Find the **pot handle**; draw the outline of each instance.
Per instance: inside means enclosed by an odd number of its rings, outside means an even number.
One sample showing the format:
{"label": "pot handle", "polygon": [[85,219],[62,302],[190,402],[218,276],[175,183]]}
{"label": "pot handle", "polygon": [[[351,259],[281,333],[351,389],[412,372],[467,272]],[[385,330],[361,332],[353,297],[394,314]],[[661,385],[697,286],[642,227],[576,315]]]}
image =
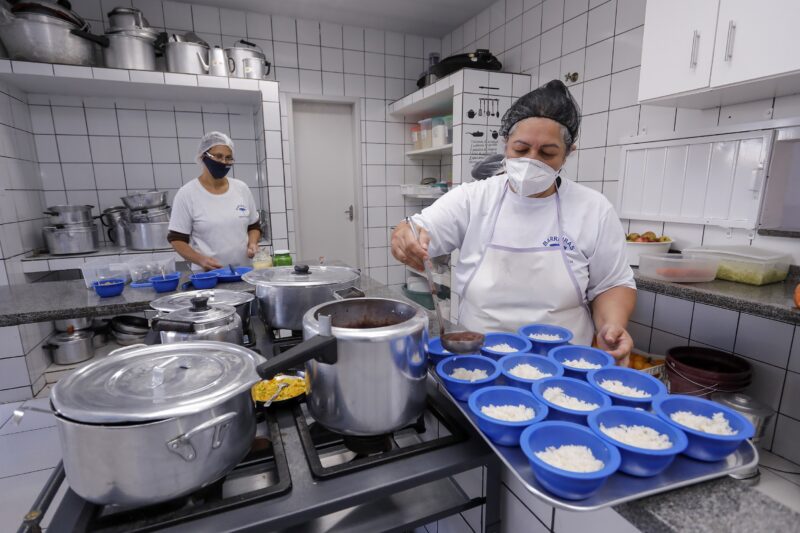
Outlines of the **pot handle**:
{"label": "pot handle", "polygon": [[271,64],[269,61],[266,60],[264,61],[265,65],[265,73],[264,75],[265,77],[269,75],[270,74]]}
{"label": "pot handle", "polygon": [[212,442],[212,449],[219,448],[222,444],[226,432],[231,424],[231,420],[237,416],[237,412],[233,411],[218,416],[202,423],[185,433],[165,443],[170,451],[179,455],[186,461],[191,461],[195,459],[197,455],[196,451],[191,442],[192,437],[200,433],[213,427],[214,431]]}
{"label": "pot handle", "polygon": [[227,56],[229,72],[232,74],[234,73],[236,69],[236,65],[234,59],[229,56]]}
{"label": "pot handle", "polygon": [[258,366],[257,371],[260,377],[264,379],[271,379],[276,375],[298,366],[314,358],[323,363],[334,364],[338,361],[337,339],[331,335],[318,335],[312,337],[296,346]]}
{"label": "pot handle", "polygon": [[86,31],[75,29],[71,29],[71,33],[76,36],[90,41],[95,43],[104,48],[108,47],[110,42],[108,38],[104,36],[98,36],[90,33]]}
{"label": "pot handle", "polygon": [[163,331],[173,331],[181,333],[194,333],[194,328],[191,323],[174,321],[158,318],[154,318],[151,322],[151,326],[154,331],[162,332]]}

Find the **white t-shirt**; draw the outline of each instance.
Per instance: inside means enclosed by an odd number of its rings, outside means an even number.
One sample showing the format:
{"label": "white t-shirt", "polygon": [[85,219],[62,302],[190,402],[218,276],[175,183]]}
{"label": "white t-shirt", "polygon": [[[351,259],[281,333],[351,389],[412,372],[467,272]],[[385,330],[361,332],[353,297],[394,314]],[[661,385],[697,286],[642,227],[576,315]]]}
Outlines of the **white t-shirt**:
{"label": "white t-shirt", "polygon": [[[619,286],[635,288],[633,273],[626,260],[624,231],[612,205],[601,193],[562,177],[559,192],[563,228],[563,243],[572,269],[587,303],[606,290]],[[458,294],[463,294],[463,288],[477,267],[486,247],[490,242],[493,217],[507,180],[506,175],[502,174],[485,180],[468,183],[453,189],[413,218],[414,222],[429,230],[431,237],[429,252],[431,256],[442,255],[460,249],[459,260],[455,267],[452,289]],[[522,198],[509,189],[505,195],[492,241],[496,244],[519,248],[530,248],[555,245],[558,241],[556,195],[543,198]]]}
{"label": "white t-shirt", "polygon": [[174,197],[169,226],[169,230],[190,235],[190,243],[193,248],[204,255],[216,258],[221,264],[239,266],[249,264],[247,253],[248,236],[247,227],[259,220],[258,211],[253,197],[247,185],[240,180],[228,178],[229,188],[224,194],[212,194],[204,188],[199,179],[195,179],[181,187]]}

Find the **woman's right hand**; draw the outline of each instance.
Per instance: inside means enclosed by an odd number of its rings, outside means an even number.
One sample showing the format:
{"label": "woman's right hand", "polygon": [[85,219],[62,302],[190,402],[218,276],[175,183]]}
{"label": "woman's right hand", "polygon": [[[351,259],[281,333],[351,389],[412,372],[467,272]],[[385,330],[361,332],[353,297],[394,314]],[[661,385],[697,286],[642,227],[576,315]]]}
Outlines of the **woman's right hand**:
{"label": "woman's right hand", "polygon": [[392,233],[391,246],[393,256],[399,261],[419,271],[424,271],[423,261],[428,257],[428,247],[430,240],[430,236],[428,231],[416,225],[417,232],[419,235],[419,242],[415,237],[408,223],[404,221],[397,225]]}
{"label": "woman's right hand", "polygon": [[202,267],[206,271],[214,270],[223,267],[223,265],[213,257],[204,257],[199,261],[198,265]]}

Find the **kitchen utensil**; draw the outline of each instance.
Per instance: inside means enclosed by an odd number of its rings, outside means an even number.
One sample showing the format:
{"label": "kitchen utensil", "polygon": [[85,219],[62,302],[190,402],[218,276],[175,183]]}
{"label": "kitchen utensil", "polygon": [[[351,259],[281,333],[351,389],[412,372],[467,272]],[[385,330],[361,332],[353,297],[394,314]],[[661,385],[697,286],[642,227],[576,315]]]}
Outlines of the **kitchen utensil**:
{"label": "kitchen utensil", "polygon": [[485,100],[481,98],[480,100],[479,98],[479,105],[478,116],[482,116],[483,115],[483,111],[484,105]]}
{"label": "kitchen utensil", "polygon": [[43,214],[48,215],[48,223],[52,225],[61,226],[83,225],[88,226],[92,224],[93,220],[92,210],[94,206],[88,205],[55,205],[47,207]]}
{"label": "kitchen utensil", "polygon": [[289,383],[285,382],[281,382],[283,383],[279,383],[276,391],[269,399],[264,402],[264,407],[269,407],[273,402],[279,396],[283,389],[289,386]]}
{"label": "kitchen utensil", "polygon": [[105,66],[111,68],[142,70],[156,70],[156,57],[157,53],[156,44],[158,37],[158,31],[147,29],[123,29],[105,33],[105,37],[108,41],[108,46],[103,47],[103,58]]}
{"label": "kitchen utensil", "polygon": [[261,407],[265,406],[265,402],[259,399],[256,390],[261,383],[268,383],[269,381],[284,382],[289,386],[293,380],[298,380],[303,382],[304,388],[303,392],[294,396],[282,399],[275,398],[272,402],[278,404],[285,405],[290,403],[294,404],[304,400],[306,396],[307,386],[305,378],[305,372],[301,370],[276,375],[272,380],[262,381],[254,386],[251,392],[257,407]]}
{"label": "kitchen utensil", "polygon": [[588,372],[594,369],[577,367],[566,364],[566,361],[584,360],[593,365],[598,366],[595,369],[614,367],[616,363],[615,359],[606,351],[588,346],[574,345],[566,345],[553,348],[548,352],[547,357],[555,361],[564,366],[564,377],[574,378],[586,381]]}
{"label": "kitchen utensil", "polygon": [[650,254],[665,254],[669,251],[673,241],[663,242],[655,242],[651,243],[645,242],[634,242],[626,241],[625,246],[628,264],[632,266],[639,266],[640,258],[641,255]]}
{"label": "kitchen utensil", "polygon": [[177,310],[154,318],[151,322],[152,329],[160,333],[161,342],[165,344],[198,340],[213,340],[242,345],[243,341],[243,335],[242,322],[233,306],[218,304],[208,305],[208,297],[198,296],[191,300],[191,307]]}
{"label": "kitchen utensil", "polygon": [[92,285],[97,295],[102,298],[119,296],[124,291],[125,283],[125,279],[118,279],[113,278],[109,279],[97,280]]}
{"label": "kitchen utensil", "polygon": [[79,330],[81,331],[65,332],[59,333],[55,335],[48,340],[47,344],[43,345],[43,349],[49,352],[55,364],[64,365],[72,364],[84,361],[94,356],[94,346],[92,340],[94,333],[90,330]]}
{"label": "kitchen utensil", "polygon": [[346,435],[378,435],[392,432],[416,420],[424,410],[426,399],[427,360],[424,347],[428,324],[427,314],[419,307],[395,300],[379,298],[356,298],[323,303],[308,310],[303,317],[303,343],[273,358],[257,370],[264,380],[304,363],[308,382],[307,405],[311,416],[328,429]]}
{"label": "kitchen utensil", "polygon": [[271,64],[267,60],[263,50],[254,43],[244,40],[240,40],[232,47],[225,48],[225,53],[233,62],[232,72],[233,76],[256,79],[262,79],[270,73]]}
{"label": "kitchen utensil", "polygon": [[176,273],[164,274],[152,277],[149,280],[153,287],[157,293],[170,292],[175,291],[180,281],[180,273]]}
{"label": "kitchen utensil", "polygon": [[122,201],[128,209],[132,210],[155,209],[167,206],[167,191],[163,191],[151,190],[152,191],[141,192],[128,195],[121,197]]}
{"label": "kitchen utensil", "polygon": [[246,58],[242,60],[243,66],[243,76],[241,77],[252,79],[263,79],[268,75],[270,68],[270,63],[259,58],[252,57],[250,58]]}
{"label": "kitchen utensil", "polygon": [[171,214],[171,208],[168,206],[163,206],[159,207],[130,211],[129,220],[134,223],[149,222],[169,222]]}
{"label": "kitchen utensil", "polygon": [[428,75],[432,75],[439,79],[443,78],[463,68],[499,71],[502,69],[502,63],[487,49],[478,49],[474,52],[453,55],[441,60],[434,65],[430,66],[425,76],[420,77],[417,82],[417,87],[421,88],[424,87]]}
{"label": "kitchen utensil", "polygon": [[[587,382],[597,390],[610,397],[613,405],[617,405],[642,409],[649,411],[653,400],[660,396],[668,394],[666,387],[662,381],[644,372],[630,368],[615,366],[589,371],[586,377]],[[633,397],[614,392],[603,387],[602,383],[608,380],[613,381],[619,381],[622,385],[642,391],[648,395],[644,397]]]}
{"label": "kitchen utensil", "polygon": [[234,307],[241,320],[245,332],[250,330],[250,319],[255,298],[253,294],[246,292],[221,289],[199,290],[178,293],[161,297],[150,302],[150,307],[165,314],[192,306],[192,300],[198,296],[208,298],[208,303],[212,305],[226,305]]}
{"label": "kitchen utensil", "polygon": [[668,350],[665,364],[670,393],[675,393],[699,396],[708,396],[716,392],[739,392],[744,390],[751,384],[753,375],[752,365],[744,358],[713,349],[693,346],[676,346]]}
{"label": "kitchen utensil", "polygon": [[[498,360],[509,353],[529,353],[532,346],[530,340],[523,336],[514,333],[500,332],[490,332],[485,334],[484,344],[480,349],[480,353],[485,356]],[[515,350],[512,352],[494,349],[495,347],[504,344],[510,346]]]}
{"label": "kitchen utensil", "polygon": [[230,270],[231,275],[235,276],[238,275],[232,264],[228,264],[229,272]]}
{"label": "kitchen utensil", "polygon": [[[479,355],[451,355],[439,361],[436,366],[436,370],[446,390],[458,401],[467,401],[471,394],[481,388],[493,385],[500,376],[500,369],[498,364],[495,360]],[[458,368],[464,369],[472,372],[481,370],[486,373],[486,377],[472,380],[459,379],[452,376],[453,372]]]}
{"label": "kitchen utensil", "polygon": [[248,266],[240,266],[234,268],[233,272],[228,268],[222,268],[209,271],[212,272],[217,273],[219,282],[224,283],[237,282],[241,281],[243,275],[253,270],[253,268]]}
{"label": "kitchen utensil", "polygon": [[148,28],[150,24],[139,9],[130,7],[116,7],[107,14],[110,25],[110,31]]}
{"label": "kitchen utensil", "polygon": [[[505,446],[519,446],[521,433],[528,427],[544,420],[549,411],[547,406],[543,405],[530,391],[508,386],[488,386],[480,389],[471,394],[468,400],[468,407],[477,419],[478,426],[488,439],[494,443]],[[484,413],[482,409],[492,405],[498,406],[505,405],[521,405],[532,410],[533,414],[531,419],[520,421],[507,421],[492,417]]]}
{"label": "kitchen utensil", "polygon": [[147,319],[131,315],[122,315],[111,318],[111,327],[112,331],[130,335],[145,335],[149,329],[149,323]]}
{"label": "kitchen utensil", "polygon": [[234,71],[234,63],[232,59],[226,55],[224,50],[220,46],[215,46],[209,50],[208,57],[208,62],[204,59],[203,54],[198,51],[198,57],[206,73],[213,76],[227,76]]}
{"label": "kitchen utensil", "polygon": [[[509,354],[500,358],[497,363],[504,380],[507,385],[530,391],[533,384],[540,379],[547,377],[558,377],[563,376],[564,369],[562,365],[550,359],[533,354],[518,354]],[[522,377],[510,371],[520,365],[528,365],[534,367],[543,376],[538,378],[528,377]]]}
{"label": "kitchen utensil", "polygon": [[684,248],[683,253],[687,256],[695,259],[718,259],[719,265],[716,274],[717,279],[721,279],[758,286],[785,280],[788,274],[789,266],[792,262],[792,257],[784,252],[777,252],[749,246],[704,246],[693,248]]}
{"label": "kitchen utensil", "polygon": [[223,477],[248,453],[255,434],[255,418],[250,389],[259,380],[254,367],[264,359],[252,351],[231,344],[207,341],[132,347],[119,350],[76,371],[58,382],[51,393],[51,405],[56,417],[65,472],[70,488],[83,498],[94,503],[135,507],[162,502],[190,493]]}
{"label": "kitchen utensil", "polygon": [[531,389],[535,397],[549,408],[548,420],[559,420],[586,425],[587,416],[593,410],[582,410],[570,408],[553,402],[545,398],[544,392],[553,387],[561,388],[566,395],[588,403],[597,405],[597,408],[608,407],[612,405],[610,398],[590,385],[585,381],[569,377],[564,376],[545,378],[537,381],[532,385]]}
{"label": "kitchen utensil", "polygon": [[244,281],[256,286],[256,297],[260,304],[261,316],[266,325],[275,328],[294,330],[303,330],[303,316],[312,307],[334,299],[333,292],[355,286],[359,278],[358,272],[348,267],[296,265],[251,271],[243,276]]}
{"label": "kitchen utensil", "polygon": [[522,336],[530,340],[532,345],[531,352],[540,355],[546,356],[551,349],[563,345],[569,344],[573,337],[573,333],[569,330],[563,327],[546,324],[528,324],[518,329],[517,333]]}
{"label": "kitchen utensil", "polygon": [[79,318],[75,318],[55,320],[54,325],[57,332],[67,332],[69,333],[80,330],[84,330],[92,327],[92,317],[81,317]]}
{"label": "kitchen utensil", "polygon": [[[643,276],[664,281],[669,281],[682,283],[714,281],[719,265],[719,260],[715,258],[695,257],[679,253],[642,253],[639,257],[639,272]],[[626,246],[632,244],[627,242]]]}
{"label": "kitchen utensil", "polygon": [[136,223],[123,221],[128,249],[136,250],[150,250],[167,249],[171,247],[167,238],[169,222],[142,222]]}
{"label": "kitchen utensil", "polygon": [[102,224],[107,227],[112,227],[118,225],[121,220],[129,218],[130,212],[128,208],[123,206],[112,206],[114,207],[107,208],[103,210],[99,218]]}
{"label": "kitchen utensil", "polygon": [[712,400],[737,411],[750,421],[754,427],[754,435],[751,440],[754,444],[758,444],[761,439],[764,435],[769,422],[775,414],[775,411],[767,405],[762,403],[747,395],[740,392],[729,393],[725,392],[718,392],[711,395]]}
{"label": "kitchen utensil", "polygon": [[115,342],[121,346],[130,346],[143,343],[145,338],[147,334],[132,334],[124,333],[112,330],[111,333],[113,335]]}
{"label": "kitchen utensil", "polygon": [[207,57],[209,52],[209,46],[205,43],[201,43],[185,41],[177,41],[172,39],[165,44],[166,68],[168,72],[172,72],[203,75],[207,73],[203,65],[206,61],[201,59]]}
{"label": "kitchen utensil", "polygon": [[205,289],[213,289],[218,284],[218,274],[211,272],[200,272],[190,275],[190,284],[196,289],[202,290]]}
{"label": "kitchen utensil", "polygon": [[57,226],[44,226],[42,229],[44,239],[49,252],[54,255],[60,255],[86,253],[97,251],[99,244],[98,228],[93,224],[87,226],[81,225]]}

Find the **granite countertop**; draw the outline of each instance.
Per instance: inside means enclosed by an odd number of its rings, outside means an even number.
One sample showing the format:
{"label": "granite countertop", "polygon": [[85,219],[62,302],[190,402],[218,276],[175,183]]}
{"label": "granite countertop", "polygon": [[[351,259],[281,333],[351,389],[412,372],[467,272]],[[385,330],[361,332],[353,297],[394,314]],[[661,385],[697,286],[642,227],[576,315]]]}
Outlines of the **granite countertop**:
{"label": "granite countertop", "polygon": [[767,318],[800,325],[800,310],[794,305],[793,296],[795,288],[800,281],[793,270],[787,281],[760,286],[755,286],[719,280],[702,283],[677,283],[657,280],[643,276],[635,267],[634,274],[637,286],[640,289],[688,300],[726,308]]}

